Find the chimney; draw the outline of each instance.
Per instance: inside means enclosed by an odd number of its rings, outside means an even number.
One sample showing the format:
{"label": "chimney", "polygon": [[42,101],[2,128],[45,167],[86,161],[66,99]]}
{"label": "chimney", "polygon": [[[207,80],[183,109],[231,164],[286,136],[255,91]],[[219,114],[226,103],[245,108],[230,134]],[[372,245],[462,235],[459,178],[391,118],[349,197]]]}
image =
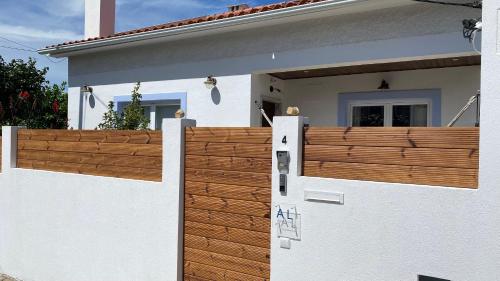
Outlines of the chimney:
{"label": "chimney", "polygon": [[85,38],[104,37],[111,35],[115,33],[115,12],[116,0],[85,0]]}
{"label": "chimney", "polygon": [[250,7],[249,5],[245,4],[236,4],[238,5],[234,5],[228,6],[228,10],[229,12],[233,12],[246,9]]}

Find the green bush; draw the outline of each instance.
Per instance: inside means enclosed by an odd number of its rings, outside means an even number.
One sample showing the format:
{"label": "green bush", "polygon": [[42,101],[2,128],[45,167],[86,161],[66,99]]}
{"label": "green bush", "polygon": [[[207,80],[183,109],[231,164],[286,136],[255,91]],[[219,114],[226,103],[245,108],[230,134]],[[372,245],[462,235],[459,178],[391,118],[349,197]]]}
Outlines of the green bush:
{"label": "green bush", "polygon": [[13,126],[25,126],[29,128],[47,128],[58,129],[67,128],[68,124],[67,115],[67,101],[66,84],[56,85],[52,85],[45,79],[49,68],[37,69],[35,60],[31,58],[26,62],[22,60],[13,60],[7,64],[0,55],[0,125]]}
{"label": "green bush", "polygon": [[137,82],[132,91],[131,101],[129,105],[126,106],[121,114],[118,114],[114,109],[114,104],[111,100],[108,105],[108,110],[103,116],[103,121],[98,126],[99,129],[106,130],[148,130],[150,122],[149,118],[144,115],[144,109],[141,105],[142,96],[139,91],[140,89],[140,82]]}

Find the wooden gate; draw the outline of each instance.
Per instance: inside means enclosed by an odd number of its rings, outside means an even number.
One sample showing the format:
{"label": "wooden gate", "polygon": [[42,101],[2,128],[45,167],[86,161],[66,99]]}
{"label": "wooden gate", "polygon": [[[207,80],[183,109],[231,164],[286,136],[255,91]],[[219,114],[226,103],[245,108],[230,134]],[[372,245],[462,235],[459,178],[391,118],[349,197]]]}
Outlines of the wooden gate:
{"label": "wooden gate", "polygon": [[184,280],[228,280],[254,281],[270,280],[270,235],[272,132],[270,128],[186,128],[185,191],[184,268]]}

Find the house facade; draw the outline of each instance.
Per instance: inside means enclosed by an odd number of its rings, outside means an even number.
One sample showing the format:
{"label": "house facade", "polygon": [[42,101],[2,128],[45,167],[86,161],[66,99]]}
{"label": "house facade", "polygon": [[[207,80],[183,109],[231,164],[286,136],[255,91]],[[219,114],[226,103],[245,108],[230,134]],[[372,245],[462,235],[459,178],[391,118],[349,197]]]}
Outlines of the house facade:
{"label": "house facade", "polygon": [[[236,11],[126,32],[114,33],[114,4],[98,5],[109,1],[87,1],[86,26],[86,37],[90,39],[66,43],[41,50],[43,54],[69,58],[69,125],[74,128],[93,129],[99,124],[109,101],[115,101],[117,111],[126,106],[133,84],[140,80],[146,114],[151,118],[151,129],[160,129],[161,118],[172,117],[177,109],[182,109],[188,118],[196,119],[200,125],[257,127],[267,125],[259,110],[262,106],[269,116],[282,115],[288,106],[298,106],[303,116],[308,116],[312,125],[327,126],[446,126],[467,102],[480,89],[480,56],[462,33],[462,20],[481,17],[481,9],[406,1],[377,0],[373,1],[299,1],[253,8],[231,7]],[[477,120],[474,106],[458,121],[457,126],[474,126]],[[210,75],[218,81],[214,88],[208,89],[204,83]],[[92,87],[92,93],[83,90],[85,86]]]}

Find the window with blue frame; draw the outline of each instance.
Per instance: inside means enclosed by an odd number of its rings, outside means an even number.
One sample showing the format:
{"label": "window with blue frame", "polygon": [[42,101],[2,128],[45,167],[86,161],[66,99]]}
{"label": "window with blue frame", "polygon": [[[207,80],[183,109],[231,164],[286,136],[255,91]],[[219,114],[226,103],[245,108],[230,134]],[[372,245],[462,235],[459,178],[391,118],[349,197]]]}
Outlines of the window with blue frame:
{"label": "window with blue frame", "polygon": [[377,92],[349,93],[343,93],[339,94],[338,125],[348,127],[437,127],[441,126],[441,91],[436,89],[430,90],[387,91]]}
{"label": "window with blue frame", "polygon": [[[187,93],[161,93],[159,94],[143,94],[141,104],[144,109],[144,113],[150,120],[150,129],[155,130],[161,130],[162,124],[162,120],[165,118],[175,118],[175,114],[180,108],[187,114]],[[126,95],[122,96],[114,96],[115,110],[120,113],[131,101],[131,95]]]}

